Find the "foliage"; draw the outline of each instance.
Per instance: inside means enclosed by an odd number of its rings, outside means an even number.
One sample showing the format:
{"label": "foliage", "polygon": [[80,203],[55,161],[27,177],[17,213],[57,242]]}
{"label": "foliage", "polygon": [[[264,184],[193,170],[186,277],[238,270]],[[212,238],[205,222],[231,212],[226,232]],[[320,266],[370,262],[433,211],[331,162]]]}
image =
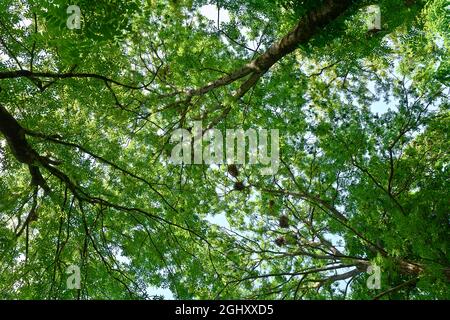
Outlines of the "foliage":
{"label": "foliage", "polygon": [[[176,299],[373,299],[450,299],[449,194],[450,187],[449,36],[450,17],[445,0],[420,1],[380,0],[383,26],[379,33],[368,33],[364,23],[364,9],[371,1],[349,1],[337,16],[317,26],[313,17],[339,1],[223,0],[217,3],[230,15],[229,21],[210,21],[198,12],[208,0],[74,1],[82,9],[81,29],[67,29],[66,0],[4,0],[0,2],[0,162],[0,295],[1,299],[157,299],[154,288],[168,288]],[[231,174],[227,165],[174,165],[168,162],[173,145],[169,137],[176,128],[189,128],[197,121],[223,131],[234,128],[275,129],[280,130],[281,166],[274,176],[261,175],[259,165],[240,165]],[[257,64],[271,46],[298,25],[311,27],[301,31],[293,52],[280,52],[262,72],[246,68],[251,60]],[[382,267],[381,290],[367,289],[368,268],[372,263]],[[81,289],[67,289],[67,266],[78,265],[81,270]],[[8,115],[17,121],[18,136],[7,130],[14,126]],[[18,146],[28,152],[20,159]],[[229,81],[219,81],[240,74]]]}

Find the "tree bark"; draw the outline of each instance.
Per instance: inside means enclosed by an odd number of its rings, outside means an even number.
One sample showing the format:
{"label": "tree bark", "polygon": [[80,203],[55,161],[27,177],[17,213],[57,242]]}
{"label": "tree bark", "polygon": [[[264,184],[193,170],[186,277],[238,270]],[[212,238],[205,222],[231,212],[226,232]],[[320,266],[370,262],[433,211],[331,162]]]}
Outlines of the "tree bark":
{"label": "tree bark", "polygon": [[0,104],[0,132],[4,135],[14,157],[20,162],[29,166],[28,167],[32,178],[31,185],[41,186],[47,193],[49,190],[48,186],[40,171],[39,166],[43,158],[33,149],[26,139],[25,131],[15,118]]}

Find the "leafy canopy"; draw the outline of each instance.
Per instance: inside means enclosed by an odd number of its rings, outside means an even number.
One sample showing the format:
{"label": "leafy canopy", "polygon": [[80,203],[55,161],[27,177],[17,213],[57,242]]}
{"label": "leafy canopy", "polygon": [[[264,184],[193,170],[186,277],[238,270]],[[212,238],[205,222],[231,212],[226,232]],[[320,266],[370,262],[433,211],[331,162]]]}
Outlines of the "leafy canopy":
{"label": "leafy canopy", "polygon": [[[424,299],[449,298],[449,131],[450,17],[445,0],[380,0],[382,31],[371,33],[365,26],[367,1],[223,0],[217,3],[204,0],[120,0],[74,1],[81,11],[81,29],[68,29],[66,0],[2,0],[0,6],[0,297],[4,299],[139,299],[158,298],[158,288],[169,289],[173,297],[183,299],[247,298],[254,299]],[[204,128],[278,129],[280,133],[280,168],[274,176],[261,175],[259,165],[174,165],[168,162],[173,145],[169,135],[177,128],[191,128],[194,121],[202,121]],[[80,266],[82,287],[75,291],[67,287],[67,266]],[[367,288],[368,268],[373,264],[381,267],[381,289]],[[199,13],[205,5],[219,5],[221,13],[214,22]]]}

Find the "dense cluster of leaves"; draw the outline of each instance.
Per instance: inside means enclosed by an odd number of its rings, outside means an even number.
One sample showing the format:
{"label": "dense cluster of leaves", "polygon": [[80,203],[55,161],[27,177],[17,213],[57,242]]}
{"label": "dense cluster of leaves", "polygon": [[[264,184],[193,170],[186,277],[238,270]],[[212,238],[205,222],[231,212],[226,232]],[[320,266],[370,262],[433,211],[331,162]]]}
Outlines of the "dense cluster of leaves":
{"label": "dense cluster of leaves", "polygon": [[[18,158],[14,140],[0,118],[0,221],[0,299],[97,299],[145,299],[157,297],[162,287],[175,298],[326,299],[450,299],[449,141],[450,17],[446,0],[380,0],[382,31],[367,33],[364,8],[372,1],[354,1],[336,19],[307,31],[313,36],[299,42],[296,51],[282,55],[264,73],[250,73],[219,83],[262,55],[300,21],[312,24],[322,10],[337,1],[239,0],[189,0],[73,1],[82,10],[81,29],[67,29],[66,0],[1,0],[0,5],[0,111],[15,118],[36,158],[27,163]],[[205,127],[280,130],[280,168],[274,176],[262,176],[259,165],[171,165],[169,158],[173,146],[169,137],[176,128],[189,128],[200,119]],[[381,266],[381,290],[368,289],[366,283],[369,265]],[[81,271],[81,289],[67,289],[67,266],[78,265]],[[222,13],[215,22],[200,14],[201,7],[218,4]],[[45,182],[37,183],[31,168],[38,168]]]}

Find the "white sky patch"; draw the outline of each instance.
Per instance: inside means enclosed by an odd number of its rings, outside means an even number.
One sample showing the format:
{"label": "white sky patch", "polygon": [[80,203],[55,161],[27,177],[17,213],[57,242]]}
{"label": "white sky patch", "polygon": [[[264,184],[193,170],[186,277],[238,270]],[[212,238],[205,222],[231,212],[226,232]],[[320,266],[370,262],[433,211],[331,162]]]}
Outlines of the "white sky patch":
{"label": "white sky patch", "polygon": [[0,62],[5,62],[9,60],[9,56],[6,54],[0,51]]}
{"label": "white sky patch", "polygon": [[226,228],[229,229],[231,228],[229,223],[226,217],[226,214],[224,213],[220,213],[214,215],[210,214],[205,217],[206,220],[212,224],[214,224],[220,227]]}
{"label": "white sky patch", "polygon": [[[380,99],[377,101],[371,104],[370,107],[371,112],[375,114],[383,114],[390,110],[388,103],[387,105],[382,98],[381,96]],[[368,85],[368,89],[373,93],[376,92],[375,86],[375,82],[371,81]]]}
{"label": "white sky patch", "polygon": [[32,20],[28,18],[23,18],[18,24],[19,27],[26,28],[32,24]]}
{"label": "white sky patch", "polygon": [[20,262],[24,262],[25,260],[25,254],[21,253],[21,255],[20,253],[18,257],[17,255],[16,261],[20,263]]}
{"label": "white sky patch", "polygon": [[372,113],[377,114],[383,114],[387,112],[390,109],[388,103],[387,105],[384,101],[380,100],[370,105],[370,109]]}
{"label": "white sky patch", "polygon": [[226,23],[230,22],[230,18],[229,11],[225,9],[220,9],[218,13],[218,9],[216,5],[213,5],[209,4],[211,5],[206,5],[201,7],[199,10],[201,15],[202,15],[208,19],[217,22],[218,15],[219,13],[219,23],[223,22]]}
{"label": "white sky patch", "polygon": [[131,264],[131,260],[126,256],[124,256],[122,250],[121,250],[117,248],[117,251],[115,253],[115,257],[119,263],[120,262],[122,264],[129,265]]}
{"label": "white sky patch", "polygon": [[163,296],[164,298],[164,300],[173,300],[175,299],[173,294],[172,291],[166,288],[160,288],[152,286],[148,286],[146,290],[149,295],[154,295]]}

